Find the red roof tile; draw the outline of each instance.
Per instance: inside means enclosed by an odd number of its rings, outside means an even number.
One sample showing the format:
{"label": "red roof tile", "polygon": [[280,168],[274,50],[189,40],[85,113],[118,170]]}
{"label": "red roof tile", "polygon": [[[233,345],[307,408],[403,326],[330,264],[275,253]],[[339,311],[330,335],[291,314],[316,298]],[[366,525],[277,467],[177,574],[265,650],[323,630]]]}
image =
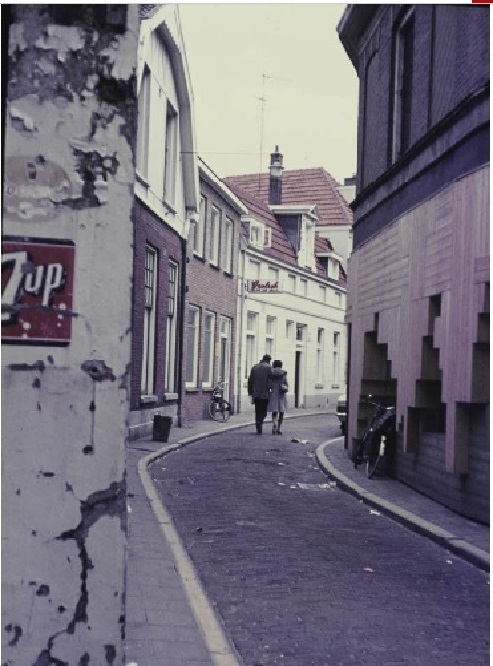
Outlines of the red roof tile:
{"label": "red roof tile", "polygon": [[[282,205],[295,204],[304,204],[317,205],[319,210],[319,226],[325,226],[345,224],[353,224],[353,214],[347,202],[337,189],[337,182],[323,167],[308,169],[288,170],[284,171],[282,179]],[[230,187],[234,185],[239,186],[244,192],[252,195],[266,203],[268,203],[270,177],[268,173],[231,176],[222,179]]]}

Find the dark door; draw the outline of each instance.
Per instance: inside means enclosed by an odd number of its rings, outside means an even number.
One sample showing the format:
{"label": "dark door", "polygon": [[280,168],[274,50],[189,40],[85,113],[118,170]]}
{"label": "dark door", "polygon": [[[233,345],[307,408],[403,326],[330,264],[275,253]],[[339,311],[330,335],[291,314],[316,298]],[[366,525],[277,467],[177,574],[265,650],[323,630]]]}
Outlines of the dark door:
{"label": "dark door", "polygon": [[299,408],[300,379],[301,355],[301,351],[296,351],[295,362],[295,408]]}

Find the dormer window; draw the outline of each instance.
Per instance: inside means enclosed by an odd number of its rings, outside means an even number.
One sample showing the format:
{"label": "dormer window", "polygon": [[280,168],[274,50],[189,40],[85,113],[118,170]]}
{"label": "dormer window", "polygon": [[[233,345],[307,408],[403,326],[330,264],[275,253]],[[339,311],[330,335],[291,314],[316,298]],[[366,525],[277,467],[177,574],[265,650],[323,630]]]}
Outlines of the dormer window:
{"label": "dormer window", "polygon": [[258,248],[271,247],[271,228],[256,220],[252,220],[245,221],[245,224],[248,230],[248,240],[250,245]]}

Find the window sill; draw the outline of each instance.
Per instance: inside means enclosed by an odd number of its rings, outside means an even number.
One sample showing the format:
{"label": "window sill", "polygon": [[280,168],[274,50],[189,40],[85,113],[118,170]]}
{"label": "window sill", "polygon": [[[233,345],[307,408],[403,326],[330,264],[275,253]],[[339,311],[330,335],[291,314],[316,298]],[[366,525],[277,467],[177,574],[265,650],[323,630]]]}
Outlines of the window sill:
{"label": "window sill", "polygon": [[185,389],[186,393],[197,393],[199,392],[199,388],[196,386],[186,386]]}
{"label": "window sill", "polygon": [[331,387],[333,389],[339,389],[340,387],[340,385],[338,384],[332,384]]}
{"label": "window sill", "polygon": [[158,396],[156,395],[141,395],[140,400],[140,404],[143,405],[157,403],[158,401]]}
{"label": "window sill", "polygon": [[164,393],[163,396],[164,400],[167,401],[173,401],[178,400],[178,393],[173,393],[169,392],[171,393]]}
{"label": "window sill", "polygon": [[194,258],[204,263],[205,263],[205,258],[195,251],[193,253]]}
{"label": "window sill", "polygon": [[322,389],[324,388],[324,384],[322,383],[315,383],[315,389]]}
{"label": "window sill", "polygon": [[217,271],[219,271],[220,270],[218,265],[212,262],[209,262],[209,266],[213,269]]}

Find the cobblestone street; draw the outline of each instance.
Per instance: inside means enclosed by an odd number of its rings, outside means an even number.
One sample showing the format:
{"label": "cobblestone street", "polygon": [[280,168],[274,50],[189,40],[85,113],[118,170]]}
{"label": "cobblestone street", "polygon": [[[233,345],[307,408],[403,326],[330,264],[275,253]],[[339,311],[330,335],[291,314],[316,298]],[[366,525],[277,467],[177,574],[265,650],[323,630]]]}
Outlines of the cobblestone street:
{"label": "cobblestone street", "polygon": [[[286,421],[283,436],[272,436],[267,426],[262,437],[255,434],[252,427],[215,435],[191,444],[154,462],[149,469],[163,504],[169,511],[206,591],[223,622],[228,635],[247,666],[329,666],[336,665],[393,666],[403,664],[445,666],[481,665],[489,663],[489,576],[439,546],[405,528],[337,488],[318,466],[314,455],[318,445],[339,433],[335,419],[323,414]],[[290,442],[292,438],[309,440],[306,444]]]}

